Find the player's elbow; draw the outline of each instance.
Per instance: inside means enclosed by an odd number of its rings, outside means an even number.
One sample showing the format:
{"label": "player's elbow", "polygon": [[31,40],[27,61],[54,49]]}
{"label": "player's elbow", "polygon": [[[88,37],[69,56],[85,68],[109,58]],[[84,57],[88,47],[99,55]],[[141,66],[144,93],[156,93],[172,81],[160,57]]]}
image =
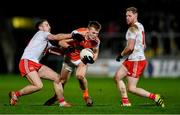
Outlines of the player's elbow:
{"label": "player's elbow", "polygon": [[133,46],[129,46],[127,47],[128,51],[133,51],[134,49],[134,47]]}
{"label": "player's elbow", "polygon": [[49,34],[47,38],[49,39],[47,40],[55,40],[55,35],[51,34],[50,35]]}

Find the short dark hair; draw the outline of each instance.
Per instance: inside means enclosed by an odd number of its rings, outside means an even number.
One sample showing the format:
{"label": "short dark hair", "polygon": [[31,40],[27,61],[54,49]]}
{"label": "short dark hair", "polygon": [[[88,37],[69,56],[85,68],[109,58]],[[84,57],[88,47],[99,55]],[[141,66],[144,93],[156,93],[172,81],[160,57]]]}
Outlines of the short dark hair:
{"label": "short dark hair", "polygon": [[39,26],[44,22],[48,20],[46,19],[41,19],[37,20],[37,21],[35,25],[35,29],[38,30],[39,30]]}
{"label": "short dark hair", "polygon": [[126,9],[126,13],[128,11],[132,11],[134,13],[132,14],[138,13],[138,9],[135,7],[129,7]]}
{"label": "short dark hair", "polygon": [[97,30],[101,30],[101,24],[97,21],[89,21],[88,28],[91,27],[93,27]]}

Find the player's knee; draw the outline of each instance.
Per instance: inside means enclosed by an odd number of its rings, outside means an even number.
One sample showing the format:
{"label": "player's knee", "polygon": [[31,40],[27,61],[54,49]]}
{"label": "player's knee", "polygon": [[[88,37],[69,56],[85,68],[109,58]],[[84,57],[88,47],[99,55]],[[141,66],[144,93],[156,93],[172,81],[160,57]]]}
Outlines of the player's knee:
{"label": "player's knee", "polygon": [[60,81],[59,77],[57,77],[52,80],[56,83],[59,83]]}
{"label": "player's knee", "polygon": [[61,77],[59,80],[62,84],[65,84],[66,83],[68,79],[66,78]]}
{"label": "player's knee", "polygon": [[67,81],[63,79],[60,79],[60,83],[65,84]]}
{"label": "player's knee", "polygon": [[43,88],[43,84],[41,83],[40,83],[36,85],[37,90],[41,90]]}
{"label": "player's knee", "polygon": [[79,74],[76,75],[77,79],[82,80],[84,79],[84,76],[82,75],[77,75]]}
{"label": "player's knee", "polygon": [[128,89],[129,92],[134,93],[136,92],[136,87],[133,86],[129,86]]}
{"label": "player's knee", "polygon": [[59,85],[60,81],[59,79],[55,79],[54,81],[57,85],[58,83]]}
{"label": "player's knee", "polygon": [[120,74],[116,73],[114,77],[114,81],[117,82],[118,82],[122,79],[123,75],[124,74]]}
{"label": "player's knee", "polygon": [[119,79],[117,76],[114,76],[114,79],[115,83],[118,83]]}

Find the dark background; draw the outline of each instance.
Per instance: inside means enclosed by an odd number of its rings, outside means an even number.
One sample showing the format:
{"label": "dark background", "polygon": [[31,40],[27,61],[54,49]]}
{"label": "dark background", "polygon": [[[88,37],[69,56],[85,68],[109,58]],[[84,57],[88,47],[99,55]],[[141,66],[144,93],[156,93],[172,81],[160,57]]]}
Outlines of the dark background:
{"label": "dark background", "polygon": [[48,18],[52,24],[57,25],[54,30],[55,31],[65,31],[72,30],[72,28],[74,28],[79,25],[86,25],[89,20],[97,20],[104,24],[105,22],[105,24],[111,21],[117,21],[122,25],[126,24],[125,23],[125,9],[130,6],[134,6],[138,8],[139,12],[139,18],[142,23],[145,22],[145,23],[149,20],[147,19],[143,19],[144,16],[149,14],[150,15],[154,12],[164,12],[165,14],[172,13],[177,16],[179,17],[179,13],[178,12],[179,8],[180,0],[110,0],[105,0],[107,1],[99,0],[86,0],[82,1],[74,0],[55,0],[47,1],[49,0],[44,1],[40,0],[34,1],[36,0],[18,1],[12,1],[8,0],[1,4],[0,11],[1,17],[21,16],[34,17],[39,17]]}
{"label": "dark background", "polygon": [[[10,23],[9,20],[16,16],[32,18],[46,18],[50,22],[52,29],[52,33],[68,33],[77,28],[82,27],[86,27],[89,21],[94,20],[99,21],[102,25],[102,29],[100,33],[101,43],[101,47],[100,58],[115,58],[117,53],[124,47],[125,35],[127,28],[125,17],[125,11],[127,7],[134,6],[138,8],[139,15],[138,20],[144,25],[146,33],[146,42],[148,47],[147,50],[154,53],[149,57],[153,58],[176,57],[180,57],[180,37],[179,33],[180,29],[180,23],[179,8],[180,0],[110,0],[105,1],[101,0],[86,0],[82,1],[72,0],[48,0],[44,1],[40,0],[14,1],[7,0],[5,1],[1,1],[0,10],[0,28],[1,36],[0,40],[1,44],[0,50],[1,54],[0,61],[0,73],[14,72],[18,73],[18,63],[21,56],[25,47],[35,32],[34,28],[30,30],[24,29],[17,29],[9,27]],[[13,49],[13,69],[8,70],[7,63],[7,58],[11,56],[6,56],[4,52],[8,48]],[[5,49],[2,45],[4,32],[8,38],[13,38],[13,40],[7,42]],[[158,48],[163,49],[161,53],[157,52]],[[175,37],[171,37],[172,32]],[[8,37],[9,34],[12,37]]]}

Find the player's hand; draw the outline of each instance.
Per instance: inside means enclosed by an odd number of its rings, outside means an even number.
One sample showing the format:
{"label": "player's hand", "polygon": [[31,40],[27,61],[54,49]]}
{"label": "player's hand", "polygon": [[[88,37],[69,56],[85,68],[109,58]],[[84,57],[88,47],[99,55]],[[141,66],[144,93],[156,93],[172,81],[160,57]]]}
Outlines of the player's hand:
{"label": "player's hand", "polygon": [[84,56],[84,59],[83,57],[82,61],[84,64],[90,63],[88,64],[93,64],[94,62],[93,58],[90,56]]}
{"label": "player's hand", "polygon": [[65,49],[64,54],[66,54],[71,52],[75,52],[75,48],[73,46],[69,46]]}
{"label": "player's hand", "polygon": [[120,62],[123,57],[124,56],[119,55],[116,57],[116,61],[119,62]]}
{"label": "player's hand", "polygon": [[85,39],[83,35],[79,33],[72,32],[72,37],[75,41],[76,40],[80,42],[84,40]]}

